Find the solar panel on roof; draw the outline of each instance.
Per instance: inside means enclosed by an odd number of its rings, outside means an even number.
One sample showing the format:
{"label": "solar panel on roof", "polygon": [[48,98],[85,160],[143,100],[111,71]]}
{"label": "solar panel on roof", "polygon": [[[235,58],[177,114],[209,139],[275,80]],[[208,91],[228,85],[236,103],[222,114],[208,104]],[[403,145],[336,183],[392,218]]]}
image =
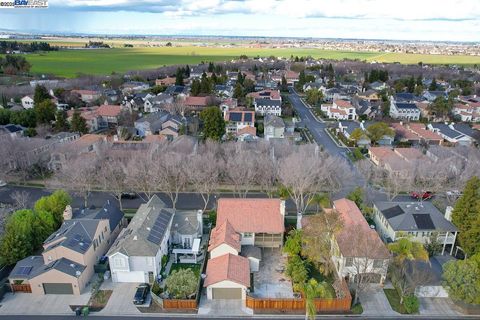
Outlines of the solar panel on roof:
{"label": "solar panel on roof", "polygon": [[252,114],[250,113],[245,113],[244,116],[244,121],[247,122],[251,122],[252,120]]}
{"label": "solar panel on roof", "polygon": [[79,234],[75,234],[74,238],[76,241],[80,241],[82,238],[83,237]]}
{"label": "solar panel on roof", "polygon": [[28,275],[31,271],[34,268],[31,266],[23,266],[19,268],[16,274],[19,275]]}
{"label": "solar panel on roof", "polygon": [[404,214],[404,212],[402,208],[399,206],[397,205],[393,207],[382,211],[383,215],[388,219]]}
{"label": "solar panel on roof", "polygon": [[154,243],[158,245],[161,243],[161,239],[153,235],[149,235],[147,238],[147,240]]}
{"label": "solar panel on roof", "polygon": [[234,121],[239,122],[242,120],[242,114],[237,112],[231,112],[230,115],[230,121]]}
{"label": "solar panel on roof", "polygon": [[430,230],[435,229],[435,226],[432,220],[431,219],[430,215],[426,214],[414,214],[412,215],[414,219],[418,229],[423,230]]}

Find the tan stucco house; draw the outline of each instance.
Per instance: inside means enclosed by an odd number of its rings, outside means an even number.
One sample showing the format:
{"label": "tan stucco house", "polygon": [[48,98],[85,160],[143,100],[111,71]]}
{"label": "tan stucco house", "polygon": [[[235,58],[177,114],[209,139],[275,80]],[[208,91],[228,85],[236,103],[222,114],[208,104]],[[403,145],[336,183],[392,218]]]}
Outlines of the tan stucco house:
{"label": "tan stucco house", "polygon": [[43,251],[41,256],[32,256],[19,261],[9,275],[9,281],[13,292],[30,292],[36,294],[71,294],[80,295],[90,281],[94,273],[94,266],[106,252],[126,223],[123,213],[112,203],[108,202],[102,208],[92,209],[81,209],[73,212],[71,207],[67,206],[64,213],[64,221],[61,227],[46,239],[43,245]]}

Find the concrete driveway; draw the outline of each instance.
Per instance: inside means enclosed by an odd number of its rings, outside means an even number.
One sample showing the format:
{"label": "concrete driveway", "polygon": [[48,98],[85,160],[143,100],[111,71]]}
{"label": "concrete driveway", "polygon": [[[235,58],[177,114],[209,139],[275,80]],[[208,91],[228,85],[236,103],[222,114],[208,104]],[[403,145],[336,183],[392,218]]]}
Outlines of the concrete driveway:
{"label": "concrete driveway", "polygon": [[419,298],[420,306],[419,311],[420,315],[437,316],[458,316],[463,314],[458,312],[455,306],[450,298]]}
{"label": "concrete driveway", "polygon": [[208,300],[205,292],[201,295],[198,311],[198,315],[226,316],[233,317],[240,317],[249,316],[253,315],[253,310],[246,307],[244,300],[226,300],[222,299],[212,300]]}
{"label": "concrete driveway", "polygon": [[74,315],[74,313],[69,306],[72,305],[85,305],[88,303],[90,296],[90,291],[85,289],[85,293],[79,296],[71,295],[37,295],[26,293],[15,293],[17,294],[10,293],[6,294],[1,302],[0,314],[7,315]]}
{"label": "concrete driveway", "polygon": [[114,290],[107,304],[104,309],[97,313],[100,315],[137,315],[141,314],[137,307],[132,303],[136,289],[138,283],[112,283],[111,278],[103,283],[101,289],[104,290]]}
{"label": "concrete driveway", "polygon": [[382,287],[378,285],[372,285],[364,291],[360,297],[360,300],[364,311],[363,311],[362,315],[373,316],[396,316],[401,315],[392,309],[384,292]]}

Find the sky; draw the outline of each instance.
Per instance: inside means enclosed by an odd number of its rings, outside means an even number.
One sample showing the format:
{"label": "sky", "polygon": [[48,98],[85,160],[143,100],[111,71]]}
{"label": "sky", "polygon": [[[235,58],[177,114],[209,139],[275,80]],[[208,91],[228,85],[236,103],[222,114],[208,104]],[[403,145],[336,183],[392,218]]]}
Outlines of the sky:
{"label": "sky", "polygon": [[343,38],[403,40],[460,41],[480,42],[480,0],[296,0],[102,0],[49,0],[49,7],[45,9],[0,9],[0,28],[22,32],[55,33],[162,35],[202,35]]}

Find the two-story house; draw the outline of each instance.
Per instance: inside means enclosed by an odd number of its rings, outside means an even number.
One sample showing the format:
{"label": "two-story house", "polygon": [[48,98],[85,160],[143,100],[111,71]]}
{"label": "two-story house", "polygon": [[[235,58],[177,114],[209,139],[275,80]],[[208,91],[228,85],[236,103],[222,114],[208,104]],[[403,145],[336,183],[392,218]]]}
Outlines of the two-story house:
{"label": "two-story house", "polygon": [[427,243],[433,233],[437,234],[438,239],[442,246],[442,254],[449,248],[452,255],[458,230],[454,224],[448,219],[430,202],[383,202],[374,202],[374,220],[379,234],[386,243],[393,242],[402,237],[409,236],[414,240],[423,243]]}
{"label": "two-story house", "polygon": [[356,108],[347,100],[340,99],[336,99],[330,104],[322,104],[321,110],[326,113],[327,117],[331,119],[344,120],[357,120]]}
{"label": "two-story house", "polygon": [[398,102],[392,97],[390,97],[390,106],[389,115],[394,119],[417,121],[421,118],[420,117],[421,112],[415,103],[411,102]]}
{"label": "two-story house", "polygon": [[92,209],[83,209],[73,212],[71,207],[67,206],[64,212],[64,221],[60,228],[46,239],[43,245],[43,251],[41,256],[34,256],[28,257],[18,262],[10,274],[9,279],[12,291],[30,292],[36,294],[71,294],[80,295],[86,287],[94,273],[94,266],[105,254],[110,246],[126,223],[123,213],[113,203],[107,202],[102,208]]}
{"label": "two-story house", "polygon": [[285,123],[282,118],[279,117],[274,115],[267,115],[264,120],[264,137],[266,140],[275,139],[283,139],[285,135],[286,126]]}
{"label": "two-story house", "polygon": [[279,199],[231,199],[223,198],[218,200],[217,207],[217,216],[216,227],[212,230],[208,248],[210,259],[207,264],[206,276],[204,286],[207,290],[207,299],[246,299],[246,293],[250,285],[250,272],[258,271],[261,258],[261,250],[265,248],[278,248],[282,246],[283,242],[285,211],[285,202]]}
{"label": "two-story house", "polygon": [[140,206],[127,228],[124,229],[110,249],[107,254],[109,258],[112,277],[113,282],[153,282],[161,272],[161,263],[162,257],[168,253],[171,226],[174,214],[173,209],[166,208],[164,203],[155,195],[147,203]]}
{"label": "two-story house", "polygon": [[373,228],[371,229],[358,207],[353,201],[346,199],[334,200],[333,209],[337,211],[341,217],[343,222],[342,229],[335,233],[332,240],[332,258],[333,264],[339,276],[353,282],[357,276],[367,277],[367,280],[372,283],[384,283],[387,275],[390,253]]}
{"label": "two-story house", "polygon": [[282,104],[281,100],[277,100],[261,98],[255,98],[253,104],[254,104],[255,112],[256,114],[265,115],[272,115],[281,116],[281,110]]}
{"label": "two-story house", "polygon": [[226,122],[225,130],[227,135],[230,134],[236,135],[239,133],[243,132],[245,128],[251,128],[252,132],[256,132],[255,127],[255,112],[246,110],[236,109],[231,109],[224,112],[224,119]]}

